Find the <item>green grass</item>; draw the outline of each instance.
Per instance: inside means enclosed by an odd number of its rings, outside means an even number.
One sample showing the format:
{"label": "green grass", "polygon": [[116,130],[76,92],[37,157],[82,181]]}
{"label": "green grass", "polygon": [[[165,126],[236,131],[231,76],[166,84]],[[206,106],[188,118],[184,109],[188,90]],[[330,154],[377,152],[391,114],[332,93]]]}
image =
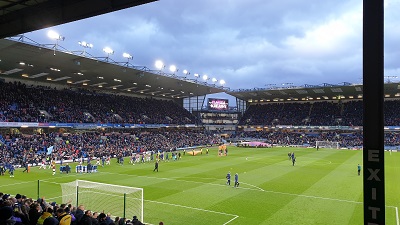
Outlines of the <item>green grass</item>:
{"label": "green grass", "polygon": [[[161,162],[158,173],[153,171],[154,163],[129,165],[125,159],[125,166],[118,166],[113,158],[111,166],[100,168],[98,173],[81,175],[73,173],[51,175],[51,171],[32,168],[30,174],[22,173],[22,169],[17,170],[13,179],[7,176],[0,177],[0,191],[14,195],[20,193],[37,198],[37,180],[45,180],[53,185],[42,185],[40,194],[49,199],[60,195],[60,189],[57,184],[80,179],[127,186],[140,187],[144,189],[144,217],[146,223],[155,224],[162,221],[166,224],[269,224],[308,224],[363,224],[363,177],[357,175],[357,163],[362,164],[362,151],[321,149],[321,150],[298,148],[248,149],[243,148],[229,147],[229,157],[217,157],[217,149],[211,149],[209,155],[184,156],[178,161]],[[396,207],[400,207],[400,162],[400,153],[385,152],[386,171],[386,224],[396,225]],[[239,174],[240,188],[235,188],[225,185],[225,176],[228,171]],[[294,151],[298,162],[293,167],[287,156],[288,151]]]}

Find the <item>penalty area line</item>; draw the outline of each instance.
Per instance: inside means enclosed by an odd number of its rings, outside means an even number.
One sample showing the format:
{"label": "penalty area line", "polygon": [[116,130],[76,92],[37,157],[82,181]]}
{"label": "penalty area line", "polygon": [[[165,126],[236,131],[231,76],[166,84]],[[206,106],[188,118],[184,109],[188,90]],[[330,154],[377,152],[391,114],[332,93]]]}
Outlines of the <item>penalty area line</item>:
{"label": "penalty area line", "polygon": [[394,208],[395,209],[396,219],[396,225],[400,225],[399,217],[398,208],[397,206],[387,206],[385,207]]}
{"label": "penalty area line", "polygon": [[145,202],[150,202],[154,203],[167,205],[171,206],[184,208],[201,211],[218,214],[228,216],[232,216],[233,218],[228,221],[224,223],[224,225],[229,223],[238,218],[239,216],[237,215],[221,212],[204,209],[198,208],[182,205],[175,204],[171,203],[161,202],[157,201],[149,200],[144,199]]}

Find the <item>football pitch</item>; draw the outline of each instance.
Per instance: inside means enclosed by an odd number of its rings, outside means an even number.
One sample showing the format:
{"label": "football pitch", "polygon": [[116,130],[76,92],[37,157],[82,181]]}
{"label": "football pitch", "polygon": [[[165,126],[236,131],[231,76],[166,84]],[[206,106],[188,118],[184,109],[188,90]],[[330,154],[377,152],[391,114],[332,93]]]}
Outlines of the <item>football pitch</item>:
{"label": "football pitch", "polygon": [[[159,172],[153,172],[154,162],[132,165],[126,158],[124,166],[117,165],[116,159],[112,159],[111,166],[99,167],[99,172],[90,174],[76,174],[74,164],[72,174],[57,174],[53,176],[50,169],[40,171],[37,167],[31,168],[30,174],[24,173],[18,168],[13,179],[6,175],[0,178],[0,192],[7,193],[13,196],[18,193],[34,198],[38,197],[37,190],[37,179],[52,184],[40,186],[40,195],[47,199],[60,201],[59,183],[71,182],[77,179],[105,183],[144,188],[144,223],[157,224],[161,221],[169,225],[236,224],[297,224],[333,224],[363,224],[363,177],[357,175],[357,164],[362,164],[362,151],[325,149],[287,148],[280,147],[261,149],[228,146],[228,156],[217,157],[217,149],[210,149],[209,155],[204,154],[193,156],[187,154],[177,161],[162,161],[159,165]],[[399,225],[398,207],[400,207],[400,153],[385,152],[386,203],[386,224]],[[240,188],[233,188],[234,173],[239,173]],[[288,152],[294,152],[297,160],[294,167],[288,157]],[[227,186],[225,177],[229,170],[232,176],[231,186]],[[94,211],[101,211],[101,209],[90,209]],[[127,215],[128,220],[134,215]]]}

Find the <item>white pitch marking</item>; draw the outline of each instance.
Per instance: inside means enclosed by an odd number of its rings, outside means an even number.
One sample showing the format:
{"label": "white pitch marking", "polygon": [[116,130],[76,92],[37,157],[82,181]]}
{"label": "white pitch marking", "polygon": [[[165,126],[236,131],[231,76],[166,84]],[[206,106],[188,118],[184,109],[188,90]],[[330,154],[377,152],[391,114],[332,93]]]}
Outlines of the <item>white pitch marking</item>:
{"label": "white pitch marking", "polygon": [[[256,188],[252,188],[240,187],[240,189],[247,190],[260,191],[270,193],[286,195],[294,196],[298,197],[302,197],[318,199],[335,201],[351,203],[362,204],[363,202],[354,201],[350,200],[338,199],[325,197],[306,195],[302,194],[298,194],[283,192],[267,190],[265,190],[256,186],[252,185],[249,185],[254,187]],[[140,176],[128,174],[123,174],[108,172],[103,172],[101,173],[106,173],[119,175],[128,176],[140,177],[149,178],[159,179],[170,180],[185,182],[191,183],[195,183],[211,185],[225,187],[227,186],[223,184],[206,183],[204,182],[194,181],[190,181],[182,180],[167,178],[161,178],[145,176]],[[396,207],[394,206],[386,206],[389,207]]]}
{"label": "white pitch marking", "polygon": [[257,186],[246,183],[242,182],[240,183],[244,184],[254,187],[259,190],[261,191],[265,191],[265,190]]}
{"label": "white pitch marking", "polygon": [[[239,217],[238,215],[237,215],[226,213],[215,211],[204,209],[187,206],[170,203],[162,202],[157,201],[149,200],[144,199],[145,202],[150,202],[160,204],[168,205],[176,207],[186,208],[196,210],[201,211],[218,214],[223,215],[235,217],[228,221],[229,222],[224,223],[224,225],[229,223]],[[120,197],[120,195],[111,194],[107,193],[103,193],[99,192],[91,191],[93,193],[97,193],[105,195],[107,195],[115,197]],[[57,197],[47,198],[49,199],[47,200],[56,199],[64,196],[58,196]]]}
{"label": "white pitch marking", "polygon": [[[27,182],[11,183],[13,184],[0,185],[0,187],[3,187],[16,185],[30,183],[36,182],[37,184],[37,181],[25,181]],[[45,181],[50,180],[63,178],[65,179],[64,175],[63,177],[53,177],[39,180],[41,181]],[[78,176],[73,174],[68,177],[74,176]]]}
{"label": "white pitch marking", "polygon": [[224,225],[229,223],[239,217],[238,215],[237,215],[226,213],[215,211],[203,209],[197,208],[181,205],[180,205],[169,203],[162,202],[150,200],[145,200],[143,201],[151,202],[159,204],[163,204],[172,206],[186,208],[201,211],[213,213],[218,214],[229,216],[233,216],[234,218],[225,223],[224,224]]}
{"label": "white pitch marking", "polygon": [[237,216],[235,217],[223,224],[224,225],[225,225],[233,221],[234,220],[240,216]]}

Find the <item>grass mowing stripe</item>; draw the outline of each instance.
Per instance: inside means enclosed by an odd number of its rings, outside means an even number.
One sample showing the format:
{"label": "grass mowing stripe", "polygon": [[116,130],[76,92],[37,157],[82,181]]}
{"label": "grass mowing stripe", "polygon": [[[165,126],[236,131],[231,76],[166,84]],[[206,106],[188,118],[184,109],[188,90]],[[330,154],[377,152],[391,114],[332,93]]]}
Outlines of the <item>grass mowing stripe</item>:
{"label": "grass mowing stripe", "polygon": [[152,202],[154,203],[167,205],[179,207],[190,209],[202,211],[207,212],[218,214],[231,216],[235,218],[234,219],[238,218],[240,216],[236,215],[222,212],[215,211],[204,209],[198,208],[182,205],[175,204],[164,202],[157,201],[151,200],[145,200],[147,199],[143,200],[147,202]]}
{"label": "grass mowing stripe", "polygon": [[[37,180],[45,179],[53,183],[42,182],[40,194],[48,197],[61,195],[56,183],[72,181],[78,179],[128,186],[143,187],[145,199],[236,215],[239,218],[218,216],[216,214],[164,205],[150,202],[144,202],[146,223],[157,224],[161,221],[167,224],[223,224],[232,219],[229,225],[244,224],[361,224],[360,215],[363,215],[362,195],[354,191],[359,189],[357,182],[361,182],[362,178],[356,175],[357,155],[362,155],[362,151],[337,150],[325,149],[287,148],[255,149],[229,146],[229,156],[218,157],[215,149],[210,150],[210,155],[183,156],[179,161],[160,162],[160,173],[153,172],[154,162],[142,164],[118,166],[112,159],[112,166],[100,167],[97,174],[57,174],[53,177],[50,170],[39,170],[33,167],[28,175],[18,168],[13,179],[5,176],[0,177],[0,192],[14,194],[19,193],[36,198]],[[396,206],[400,206],[400,181],[397,177],[400,173],[400,154],[394,152],[390,155],[385,153],[385,168],[386,204],[391,208],[385,211],[387,224],[398,224],[398,210]],[[229,169],[233,174],[239,172],[240,189],[225,186],[225,176]],[[293,167],[287,156],[287,152],[295,152],[297,164]],[[351,214],[350,220],[347,216],[340,220],[335,219],[343,217],[335,212]],[[354,208],[354,212],[345,211]],[[74,168],[74,164],[69,164]]]}
{"label": "grass mowing stripe", "polygon": [[[241,181],[241,185],[244,184],[248,185],[255,188],[252,188],[240,187],[237,189],[242,189],[254,191],[259,191],[269,193],[285,195],[299,197],[311,198],[318,199],[343,202],[361,204],[364,202],[362,202],[351,200],[341,199],[325,197],[300,194],[284,192],[270,190],[266,190],[254,185],[242,182]],[[127,175],[129,176],[133,176],[137,177],[155,179],[165,180],[172,181],[177,181],[193,183],[200,184],[218,186],[222,187],[226,187],[226,185],[222,184],[209,183],[205,182],[195,181],[189,181],[180,179],[166,178],[161,178],[145,176]],[[108,173],[114,175],[128,176],[125,174],[122,174],[107,172],[102,172],[104,173]],[[387,206],[390,207],[395,207],[393,206]]]}
{"label": "grass mowing stripe", "polygon": [[[328,165],[311,164],[298,169],[303,170],[310,167],[310,172],[301,171],[300,176],[305,177],[308,173],[314,172],[312,178],[301,187],[305,188],[299,196],[307,195],[306,196],[318,194],[325,196],[317,198],[304,200],[297,197],[291,201],[267,220],[269,223],[273,224],[285,217],[285,212],[291,211],[293,218],[299,217],[298,222],[302,224],[321,224],[331,216],[335,219],[331,219],[330,224],[348,224],[353,214],[354,208],[359,207],[362,203],[355,200],[354,198],[358,199],[362,192],[362,178],[357,176],[355,169],[357,165],[351,162],[358,160],[360,152],[357,154],[348,154],[347,159],[340,164]],[[340,158],[343,154],[342,152],[336,152],[328,157],[336,159],[335,155],[340,154]],[[328,196],[337,196],[339,192],[342,198],[348,200],[336,200],[337,198]],[[307,218],[301,216],[305,209],[309,210]],[[352,177],[347,175],[352,171]],[[325,160],[326,156],[319,159]],[[358,220],[363,219],[359,216]],[[327,199],[331,202],[326,202]],[[335,199],[335,201],[330,200]]]}

